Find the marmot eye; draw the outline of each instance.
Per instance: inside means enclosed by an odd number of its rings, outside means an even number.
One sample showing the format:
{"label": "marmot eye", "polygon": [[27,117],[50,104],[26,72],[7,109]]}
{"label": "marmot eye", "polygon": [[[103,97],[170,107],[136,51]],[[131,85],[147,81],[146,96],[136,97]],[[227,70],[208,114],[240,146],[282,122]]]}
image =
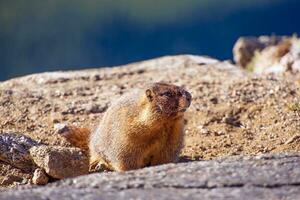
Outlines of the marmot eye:
{"label": "marmot eye", "polygon": [[166,92],[162,93],[162,96],[172,97],[174,95],[172,93],[168,91],[169,92]]}

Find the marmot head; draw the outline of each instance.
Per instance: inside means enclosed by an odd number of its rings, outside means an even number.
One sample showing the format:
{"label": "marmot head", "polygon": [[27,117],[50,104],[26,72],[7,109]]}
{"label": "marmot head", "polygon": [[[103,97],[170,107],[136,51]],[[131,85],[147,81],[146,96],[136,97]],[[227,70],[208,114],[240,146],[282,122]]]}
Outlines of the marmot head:
{"label": "marmot head", "polygon": [[175,85],[159,82],[157,82],[148,87],[145,92],[146,92],[147,99],[151,102],[154,107],[154,108],[158,113],[169,116],[175,116],[181,113],[181,114],[185,112],[186,110],[190,105],[192,99],[191,94],[181,87]]}

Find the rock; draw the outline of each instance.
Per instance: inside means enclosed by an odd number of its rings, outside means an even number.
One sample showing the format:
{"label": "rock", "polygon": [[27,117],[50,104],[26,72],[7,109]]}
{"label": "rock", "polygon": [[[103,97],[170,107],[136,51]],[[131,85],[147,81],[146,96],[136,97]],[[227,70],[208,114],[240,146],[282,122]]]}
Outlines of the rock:
{"label": "rock", "polygon": [[31,147],[39,145],[39,143],[35,141],[30,138],[20,134],[8,133],[2,133],[4,134],[0,134],[0,160],[10,164],[16,167],[25,171],[29,171],[34,170],[35,166],[31,159],[29,152],[29,150]]}
{"label": "rock", "polygon": [[287,140],[284,144],[286,144],[286,145],[294,142],[300,139],[300,134],[296,135],[295,135]]}
{"label": "rock", "polygon": [[55,133],[63,135],[64,134],[68,134],[70,131],[70,129],[67,124],[61,123],[55,123],[54,126]]}
{"label": "rock", "polygon": [[287,37],[270,36],[272,37],[263,36],[265,37],[257,37],[259,38],[252,37],[240,38],[236,43],[233,50],[235,62],[242,67],[250,70],[256,73],[275,73],[288,71],[293,72],[300,72],[300,40],[297,36]]}
{"label": "rock", "polygon": [[50,176],[57,179],[60,179],[82,175],[88,173],[89,165],[89,161],[86,155],[85,156],[79,148],[73,148],[54,146],[47,146],[43,145],[41,146],[37,146],[30,149],[30,154],[33,160],[36,164],[38,166],[44,170]]}
{"label": "rock", "polygon": [[275,45],[279,43],[285,37],[275,36],[267,37],[269,36],[262,36],[258,37],[240,37],[235,44],[233,48],[233,52],[234,60],[238,65],[244,68],[248,65],[252,59],[254,55],[255,51],[259,51],[265,48],[265,47]]}
{"label": "rock", "polygon": [[43,169],[37,168],[34,172],[32,180],[33,184],[40,185],[44,185],[48,183],[49,179],[47,175],[46,174]]}
{"label": "rock", "polygon": [[18,176],[12,175],[11,174],[6,176],[5,176],[1,182],[1,185],[7,185],[5,186],[13,184],[15,182],[22,182],[23,180],[24,179]]}
{"label": "rock", "polygon": [[87,104],[85,107],[85,111],[87,114],[92,113],[102,113],[107,110],[108,106],[107,105],[103,106],[102,106],[95,104]]}
{"label": "rock", "polygon": [[250,37],[246,38],[242,37],[243,38],[239,38],[235,44],[233,50],[234,60],[238,65],[242,67],[246,67],[247,65],[251,60],[254,55],[255,50],[259,49],[259,50],[263,48],[265,46],[259,42],[256,37]]}
{"label": "rock", "polygon": [[284,65],[280,64],[281,59],[290,51],[291,45],[291,41],[290,39],[281,40],[278,44],[266,47],[261,51],[256,53],[251,61],[248,66],[256,73],[261,73],[282,72],[288,70],[289,67]]}
{"label": "rock", "polygon": [[21,200],[48,199],[130,199],[241,199],[245,200],[260,199],[300,199],[300,170],[299,166],[300,158],[300,154],[270,154],[252,157],[245,157],[239,156],[226,158],[213,161],[202,161],[174,164],[170,164],[136,170],[123,173],[96,173],[75,178],[63,180],[43,187],[35,187],[3,191],[0,196],[1,200],[23,199]]}

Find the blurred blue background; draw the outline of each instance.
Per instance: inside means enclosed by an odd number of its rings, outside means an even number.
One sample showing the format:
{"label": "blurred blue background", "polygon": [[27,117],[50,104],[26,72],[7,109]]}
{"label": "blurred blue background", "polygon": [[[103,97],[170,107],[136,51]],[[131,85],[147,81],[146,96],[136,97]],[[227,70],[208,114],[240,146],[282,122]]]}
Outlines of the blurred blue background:
{"label": "blurred blue background", "polygon": [[5,80],[9,78],[36,72],[59,70],[89,68],[93,67],[118,65],[165,55],[180,54],[203,54],[222,59],[231,59],[234,42],[241,36],[271,34],[283,35],[296,33],[300,34],[300,0],[186,0],[182,1],[166,0],[155,1],[145,0],[120,0],[116,1],[106,0],[0,0],[0,80]]}

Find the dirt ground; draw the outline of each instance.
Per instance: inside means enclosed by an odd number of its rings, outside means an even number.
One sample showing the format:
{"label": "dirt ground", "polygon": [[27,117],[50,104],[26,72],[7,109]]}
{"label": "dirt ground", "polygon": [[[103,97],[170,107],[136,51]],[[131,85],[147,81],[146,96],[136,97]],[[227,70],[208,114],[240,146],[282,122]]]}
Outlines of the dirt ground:
{"label": "dirt ground", "polygon": [[[187,56],[163,57],[162,58],[129,65],[119,68],[108,68],[73,72],[61,72],[38,74],[11,80],[0,83],[0,133],[12,132],[26,135],[37,141],[50,145],[71,146],[62,136],[55,132],[54,123],[65,123],[88,128],[92,130],[99,121],[112,101],[133,88],[143,87],[146,83],[156,81],[163,81],[185,86],[192,94],[193,98],[192,104],[186,115],[185,145],[182,154],[182,161],[188,160],[213,159],[233,155],[254,155],[273,152],[300,152],[300,76],[296,74],[257,76],[248,73],[226,62],[218,62],[214,60],[200,57]],[[8,173],[25,179],[21,184],[26,184],[26,179],[30,179],[31,175],[0,161],[0,183]]]}

